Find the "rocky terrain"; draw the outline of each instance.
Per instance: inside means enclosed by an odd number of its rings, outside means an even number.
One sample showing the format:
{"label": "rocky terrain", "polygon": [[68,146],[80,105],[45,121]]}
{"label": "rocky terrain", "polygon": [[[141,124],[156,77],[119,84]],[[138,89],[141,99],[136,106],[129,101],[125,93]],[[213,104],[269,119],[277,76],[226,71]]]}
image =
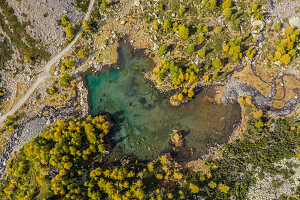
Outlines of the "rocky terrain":
{"label": "rocky terrain", "polygon": [[28,142],[38,135],[45,127],[58,120],[62,120],[67,119],[73,116],[78,116],[80,115],[78,111],[73,105],[76,100],[75,96],[74,98],[67,102],[66,107],[57,110],[51,107],[45,107],[45,105],[41,105],[39,106],[41,110],[38,115],[31,118],[27,118],[22,120],[17,130],[11,135],[9,139],[9,143],[6,148],[3,154],[0,158],[0,178],[4,174],[7,161],[10,159],[12,153],[19,150],[21,148]]}
{"label": "rocky terrain", "polygon": [[28,28],[27,30],[34,38],[41,39],[42,43],[46,45],[47,49],[53,56],[60,50],[64,43],[64,39],[63,34],[65,31],[63,27],[58,25],[57,20],[59,20],[64,16],[69,17],[71,24],[75,24],[81,22],[84,14],[74,6],[74,0],[64,0],[60,1],[52,0],[24,0],[20,1],[14,0],[7,1],[11,7],[13,7],[17,16],[19,21],[25,21],[29,20],[33,28]]}
{"label": "rocky terrain", "polygon": [[[279,163],[277,165],[282,167],[285,169],[289,169],[286,164],[288,162],[292,162],[296,166],[298,166],[296,168],[292,168],[294,171],[294,175],[288,180],[290,181],[285,180],[282,175],[276,175],[275,177],[270,175],[265,175],[265,177],[261,180],[260,180],[254,185],[249,188],[248,199],[259,200],[280,199],[281,195],[283,194],[287,196],[291,196],[296,193],[296,189],[299,185],[300,183],[299,179],[300,175],[300,163],[299,159],[295,158],[293,158],[288,160],[283,160]],[[272,183],[272,180],[276,180],[276,184]]]}

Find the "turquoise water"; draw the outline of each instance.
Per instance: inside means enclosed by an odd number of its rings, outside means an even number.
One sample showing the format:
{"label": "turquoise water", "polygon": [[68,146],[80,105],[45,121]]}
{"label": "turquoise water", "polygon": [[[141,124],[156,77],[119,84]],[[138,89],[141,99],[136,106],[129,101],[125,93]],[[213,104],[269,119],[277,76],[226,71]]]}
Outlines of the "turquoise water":
{"label": "turquoise water", "polygon": [[[205,89],[190,102],[177,108],[170,106],[167,99],[160,93],[143,77],[142,72],[152,68],[152,63],[149,59],[140,54],[134,54],[127,45],[122,44],[119,50],[120,57],[118,67],[121,69],[111,68],[105,70],[101,73],[95,73],[89,72],[86,77],[86,82],[90,92],[89,102],[92,116],[105,111],[111,115],[116,124],[115,130],[112,134],[112,139],[116,146],[113,150],[116,155],[120,153],[127,155],[133,155],[141,159],[153,159],[163,152],[172,150],[174,154],[180,160],[188,160],[195,159],[207,151],[207,145],[226,142],[233,129],[233,125],[239,121],[240,117],[240,110],[238,104],[218,104],[212,99],[216,91],[212,88]],[[185,147],[176,149],[171,149],[169,132],[174,128],[184,131]]]}

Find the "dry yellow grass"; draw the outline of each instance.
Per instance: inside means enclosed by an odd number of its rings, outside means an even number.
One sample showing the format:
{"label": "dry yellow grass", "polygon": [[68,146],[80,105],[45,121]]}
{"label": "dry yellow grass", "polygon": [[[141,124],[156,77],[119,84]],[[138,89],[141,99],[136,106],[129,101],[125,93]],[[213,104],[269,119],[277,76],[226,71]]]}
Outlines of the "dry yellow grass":
{"label": "dry yellow grass", "polygon": [[274,95],[274,99],[280,99],[284,98],[284,89],[282,85],[281,86],[282,82],[281,80],[277,80],[276,83],[277,88],[276,86],[277,91],[275,97]]}
{"label": "dry yellow grass", "polygon": [[256,70],[258,75],[259,75],[267,82],[271,82],[273,78],[272,74],[270,72],[269,74],[269,69],[266,69],[265,67],[258,65],[256,65]]}
{"label": "dry yellow grass", "polygon": [[281,109],[279,108],[281,108],[286,104],[282,101],[274,100],[273,103],[272,103],[269,105],[274,107],[275,108]]}
{"label": "dry yellow grass", "polygon": [[291,76],[286,76],[283,78],[284,84],[284,86],[286,90],[286,94],[284,100],[287,101],[292,98],[296,98],[294,97],[298,94],[293,90],[296,89],[300,89],[300,82],[298,80]]}
{"label": "dry yellow grass", "polygon": [[[238,79],[245,83],[246,83],[250,86],[255,87],[262,95],[266,96],[270,93],[271,89],[271,86],[263,82],[257,77],[254,75],[251,69],[250,65],[248,65],[240,72],[236,72],[232,77],[233,80]],[[262,76],[263,80],[265,77]]]}

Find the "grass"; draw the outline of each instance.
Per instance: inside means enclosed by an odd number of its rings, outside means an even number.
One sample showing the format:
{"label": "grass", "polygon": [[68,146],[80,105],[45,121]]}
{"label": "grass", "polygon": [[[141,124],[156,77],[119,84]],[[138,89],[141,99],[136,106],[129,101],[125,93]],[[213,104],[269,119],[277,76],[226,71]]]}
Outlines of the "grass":
{"label": "grass", "polygon": [[[251,86],[257,89],[262,95],[266,96],[270,93],[271,89],[271,85],[269,85],[263,82],[257,77],[254,75],[251,69],[250,65],[247,65],[241,72],[237,72],[232,76],[232,80],[238,79],[245,83],[246,83],[250,86]],[[262,77],[263,79],[265,78],[263,77]]]}

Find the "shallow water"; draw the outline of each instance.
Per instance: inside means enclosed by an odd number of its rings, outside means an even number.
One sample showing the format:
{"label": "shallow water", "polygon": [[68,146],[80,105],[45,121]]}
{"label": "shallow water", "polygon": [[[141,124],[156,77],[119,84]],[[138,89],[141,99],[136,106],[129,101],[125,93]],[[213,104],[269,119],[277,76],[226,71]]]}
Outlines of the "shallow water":
{"label": "shallow water", "polygon": [[[141,159],[153,159],[163,152],[171,150],[172,146],[169,144],[170,138],[169,133],[174,128],[184,131],[185,148],[176,149],[175,154],[178,160],[190,160],[195,159],[207,151],[207,145],[226,142],[233,129],[233,127],[240,119],[240,107],[236,104],[218,104],[212,99],[216,91],[212,88],[205,89],[190,102],[179,107],[175,108],[169,105],[167,99],[155,89],[143,77],[142,72],[148,69],[152,64],[150,60],[141,54],[132,54],[129,46],[122,43],[119,52],[120,60],[119,65],[120,69],[112,68],[105,70],[101,73],[96,73],[89,72],[86,77],[86,82],[89,88],[90,93],[89,101],[92,115],[96,115],[99,111],[110,113],[115,121],[117,129],[112,135],[113,142],[117,144],[114,150],[116,154],[121,150],[124,155],[133,155]],[[113,155],[117,158],[118,155]]]}

